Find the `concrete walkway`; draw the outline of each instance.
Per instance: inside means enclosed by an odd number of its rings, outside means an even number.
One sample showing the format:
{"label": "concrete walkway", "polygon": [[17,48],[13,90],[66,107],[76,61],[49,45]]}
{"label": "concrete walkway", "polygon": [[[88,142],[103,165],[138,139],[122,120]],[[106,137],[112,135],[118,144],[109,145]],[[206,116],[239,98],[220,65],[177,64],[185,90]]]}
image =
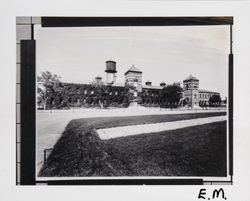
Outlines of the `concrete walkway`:
{"label": "concrete walkway", "polygon": [[210,123],[223,121],[227,119],[227,116],[214,116],[216,117],[201,118],[185,120],[158,123],[148,124],[138,125],[128,126],[116,127],[104,129],[98,129],[97,132],[99,136],[102,140],[105,140],[113,138],[128,136],[135,135],[150,133],[155,133],[163,131],[173,130],[187,127],[201,125]]}

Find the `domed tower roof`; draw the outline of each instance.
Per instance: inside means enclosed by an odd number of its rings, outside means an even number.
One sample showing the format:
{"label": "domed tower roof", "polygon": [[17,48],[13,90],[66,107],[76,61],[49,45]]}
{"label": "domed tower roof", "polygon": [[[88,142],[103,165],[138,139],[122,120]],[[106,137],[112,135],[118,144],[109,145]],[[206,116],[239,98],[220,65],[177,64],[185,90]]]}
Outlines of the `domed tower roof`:
{"label": "domed tower roof", "polygon": [[127,74],[129,72],[133,72],[142,73],[142,71],[136,67],[135,68],[134,64],[124,73]]}
{"label": "domed tower roof", "polygon": [[195,81],[199,81],[199,79],[198,79],[192,75],[190,75],[185,79],[183,80],[184,82],[194,80]]}

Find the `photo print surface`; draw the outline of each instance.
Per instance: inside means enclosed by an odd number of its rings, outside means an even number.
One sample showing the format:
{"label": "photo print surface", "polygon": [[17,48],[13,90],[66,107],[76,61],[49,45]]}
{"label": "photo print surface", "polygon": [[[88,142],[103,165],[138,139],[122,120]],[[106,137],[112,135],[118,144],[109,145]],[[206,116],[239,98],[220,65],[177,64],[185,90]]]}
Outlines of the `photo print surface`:
{"label": "photo print surface", "polygon": [[35,27],[36,51],[36,179],[40,181],[46,180],[123,179],[172,179],[201,178],[207,181],[218,180],[228,180],[229,166],[228,127],[229,72],[230,36],[230,26],[226,25],[194,26],[143,26],[53,27]]}

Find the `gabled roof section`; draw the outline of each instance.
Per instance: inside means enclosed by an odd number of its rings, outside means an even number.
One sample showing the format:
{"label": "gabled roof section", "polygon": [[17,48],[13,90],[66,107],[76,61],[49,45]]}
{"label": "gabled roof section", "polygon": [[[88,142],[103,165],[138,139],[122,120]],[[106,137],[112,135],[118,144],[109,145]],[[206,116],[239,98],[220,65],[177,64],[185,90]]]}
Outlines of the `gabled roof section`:
{"label": "gabled roof section", "polygon": [[142,71],[136,67],[135,68],[134,64],[124,73],[127,74],[129,72],[133,72],[142,73]]}
{"label": "gabled roof section", "polygon": [[184,80],[184,81],[188,81],[192,80],[199,81],[197,78],[192,75],[190,75],[185,79]]}

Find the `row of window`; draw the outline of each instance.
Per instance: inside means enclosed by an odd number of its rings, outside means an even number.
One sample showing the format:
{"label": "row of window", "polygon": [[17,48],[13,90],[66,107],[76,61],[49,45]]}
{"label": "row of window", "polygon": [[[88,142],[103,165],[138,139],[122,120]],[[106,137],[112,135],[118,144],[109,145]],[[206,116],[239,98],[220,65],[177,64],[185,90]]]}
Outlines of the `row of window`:
{"label": "row of window", "polygon": [[[214,94],[205,94],[201,93],[200,96],[200,98],[209,98]],[[194,94],[194,98],[197,98],[197,96],[198,95]]]}
{"label": "row of window", "polygon": [[151,90],[143,90],[143,96],[159,96],[159,93],[150,91]]}
{"label": "row of window", "polygon": [[[152,93],[151,91],[151,93],[147,91],[142,94],[145,96],[153,96],[151,97],[155,96],[159,96],[159,94],[157,93]],[[85,90],[84,93],[85,94],[95,94],[95,91],[91,90],[93,91],[89,91]],[[118,95],[118,92],[116,91],[112,92],[109,92],[109,95]]]}
{"label": "row of window", "polygon": [[[200,94],[200,98],[209,98],[214,94]],[[195,93],[194,95],[195,99],[197,96]]]}
{"label": "row of window", "polygon": [[214,94],[205,94],[201,93],[200,96],[200,98],[209,98]]}
{"label": "row of window", "polygon": [[[84,90],[84,94],[95,94],[95,90],[94,92],[93,90],[89,92],[90,91]],[[118,95],[118,92],[116,91],[112,92],[109,92],[109,95]]]}

